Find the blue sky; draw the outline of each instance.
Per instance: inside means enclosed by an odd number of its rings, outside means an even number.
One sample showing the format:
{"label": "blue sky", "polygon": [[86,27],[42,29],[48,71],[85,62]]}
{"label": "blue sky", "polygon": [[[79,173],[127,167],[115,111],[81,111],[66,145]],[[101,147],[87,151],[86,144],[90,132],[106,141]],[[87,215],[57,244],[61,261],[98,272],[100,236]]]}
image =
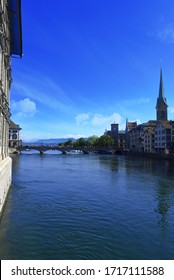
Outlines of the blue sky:
{"label": "blue sky", "polygon": [[12,58],[13,80],[11,91],[11,106],[12,120],[22,127],[21,136],[22,140],[30,140],[43,138],[80,137],[85,137],[93,135],[102,135],[106,129],[110,129],[110,124],[114,122],[119,123],[119,128],[124,130],[126,118],[131,121],[145,122],[156,117],[155,109],[159,86],[160,66],[162,63],[164,87],[168,105],[169,119],[174,119],[174,16],[174,0],[114,0],[52,0],[48,1],[34,0],[27,1],[22,0],[23,59]]}

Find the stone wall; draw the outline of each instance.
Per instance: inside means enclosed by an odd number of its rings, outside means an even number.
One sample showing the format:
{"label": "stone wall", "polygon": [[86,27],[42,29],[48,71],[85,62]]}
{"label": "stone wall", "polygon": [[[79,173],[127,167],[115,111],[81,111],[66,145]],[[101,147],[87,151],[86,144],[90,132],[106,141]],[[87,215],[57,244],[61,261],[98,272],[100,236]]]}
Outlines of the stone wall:
{"label": "stone wall", "polygon": [[3,161],[0,161],[0,213],[1,215],[4,206],[9,189],[11,184],[11,180],[12,172],[11,173],[12,167],[12,161],[10,157],[6,157]]}

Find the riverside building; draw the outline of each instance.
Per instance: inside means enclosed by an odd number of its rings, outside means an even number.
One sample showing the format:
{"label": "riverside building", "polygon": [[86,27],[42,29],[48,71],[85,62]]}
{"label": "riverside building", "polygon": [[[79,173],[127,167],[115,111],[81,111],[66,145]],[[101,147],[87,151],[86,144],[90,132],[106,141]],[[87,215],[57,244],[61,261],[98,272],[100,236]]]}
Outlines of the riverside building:
{"label": "riverside building", "polygon": [[[13,152],[13,148],[15,152],[16,147],[17,149],[21,144],[20,135],[20,131],[21,129],[19,125],[14,123],[11,119],[10,121],[9,128],[9,150],[10,148]],[[10,150],[9,151],[10,153]]]}
{"label": "riverside building", "polygon": [[174,121],[168,120],[167,107],[168,107],[164,92],[163,78],[162,73],[162,68],[160,71],[160,75],[159,92],[156,105],[156,120],[149,121],[145,123],[138,125],[133,126],[129,131],[127,129],[127,139],[129,139],[128,145],[130,151],[138,152],[159,153],[169,153],[173,151],[174,147]]}
{"label": "riverside building", "polygon": [[21,20],[21,0],[0,0],[0,214],[2,210],[7,196],[7,195],[11,182],[11,175],[12,163],[8,153],[9,143],[9,133],[10,113],[9,102],[11,82],[12,81],[11,72],[11,66],[10,61],[11,57],[22,57],[22,43]]}

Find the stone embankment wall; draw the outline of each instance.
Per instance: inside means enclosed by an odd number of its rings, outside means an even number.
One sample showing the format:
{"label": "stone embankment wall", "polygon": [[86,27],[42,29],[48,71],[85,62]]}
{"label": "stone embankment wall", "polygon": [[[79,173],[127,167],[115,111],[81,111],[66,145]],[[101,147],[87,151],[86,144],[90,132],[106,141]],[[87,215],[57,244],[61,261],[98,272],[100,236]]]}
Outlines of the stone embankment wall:
{"label": "stone embankment wall", "polygon": [[20,154],[20,152],[15,148],[9,148],[9,152],[10,156],[12,154]]}
{"label": "stone embankment wall", "polygon": [[125,152],[126,157],[127,156],[136,157],[146,158],[153,159],[165,159],[174,161],[174,154],[170,154],[158,153],[149,153],[133,152]]}
{"label": "stone embankment wall", "polygon": [[0,213],[1,215],[4,206],[9,189],[11,184],[12,172],[12,161],[10,157],[8,157],[1,161],[0,162]]}

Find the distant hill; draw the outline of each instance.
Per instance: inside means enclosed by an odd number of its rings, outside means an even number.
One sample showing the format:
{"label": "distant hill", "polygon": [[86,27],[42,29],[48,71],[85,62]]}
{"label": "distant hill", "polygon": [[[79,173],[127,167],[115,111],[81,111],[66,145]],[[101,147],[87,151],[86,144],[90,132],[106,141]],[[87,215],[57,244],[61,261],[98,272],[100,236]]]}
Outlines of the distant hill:
{"label": "distant hill", "polygon": [[56,144],[63,143],[69,140],[76,141],[76,139],[74,138],[58,138],[56,139],[53,138],[49,139],[40,139],[36,141],[27,142],[23,141],[23,144],[26,145],[47,145],[51,144],[52,145]]}

